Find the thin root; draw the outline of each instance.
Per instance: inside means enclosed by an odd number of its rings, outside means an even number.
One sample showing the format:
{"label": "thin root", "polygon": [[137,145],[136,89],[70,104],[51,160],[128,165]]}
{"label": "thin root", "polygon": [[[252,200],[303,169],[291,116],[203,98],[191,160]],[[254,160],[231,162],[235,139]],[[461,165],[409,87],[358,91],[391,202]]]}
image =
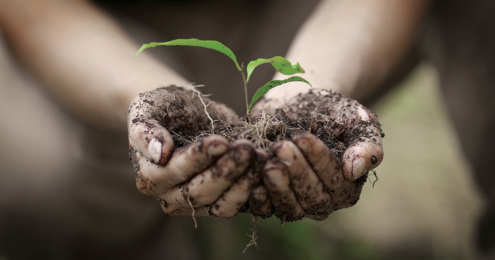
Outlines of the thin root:
{"label": "thin root", "polygon": [[192,215],[191,215],[193,219],[195,224],[195,228],[197,228],[197,222],[195,216],[195,210],[188,196],[187,199],[187,200],[192,210]]}
{"label": "thin root", "polygon": [[372,186],[373,189],[375,185],[375,184],[379,179],[376,172],[377,171],[371,170],[373,173],[376,179],[373,183]]}
{"label": "thin root", "polygon": [[188,143],[193,143],[193,141],[189,140],[188,140],[184,137],[177,133],[173,131],[169,131],[172,133],[178,136],[183,140]]}
{"label": "thin root", "polygon": [[210,104],[211,103],[205,104],[205,103],[202,97],[207,96],[205,95],[204,95],[199,91],[195,88],[199,87],[203,87],[205,85],[195,85],[197,86],[193,86],[189,87],[195,92],[193,92],[193,96],[194,98],[194,93],[197,93],[200,100],[204,107],[204,111],[207,116],[211,122],[212,130],[214,129],[214,124],[215,120],[213,120],[211,116],[209,114],[207,110],[207,108]]}
{"label": "thin root", "polygon": [[247,234],[248,237],[251,237],[251,239],[244,249],[243,253],[245,253],[247,249],[248,248],[253,245],[257,248],[257,232],[256,228],[257,222],[257,217],[253,215],[252,216],[253,222],[252,235]]}
{"label": "thin root", "polygon": [[[229,135],[236,135],[240,139],[246,139],[251,140],[254,144],[256,148],[261,148],[265,150],[269,150],[273,146],[274,142],[284,139],[287,131],[287,126],[284,122],[279,120],[273,115],[269,115],[263,110],[260,117],[257,121],[253,123],[246,121],[241,121],[240,126],[234,129],[230,128],[225,131],[229,133]],[[267,139],[266,137],[270,133],[278,133],[274,141]]]}

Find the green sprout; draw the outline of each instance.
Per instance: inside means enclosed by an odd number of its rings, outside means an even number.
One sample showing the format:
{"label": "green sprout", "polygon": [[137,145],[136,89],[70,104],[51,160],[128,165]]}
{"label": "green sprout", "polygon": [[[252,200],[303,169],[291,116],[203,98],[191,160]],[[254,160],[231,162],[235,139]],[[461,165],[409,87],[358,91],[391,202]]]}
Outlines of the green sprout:
{"label": "green sprout", "polygon": [[311,85],[308,81],[298,76],[293,76],[284,80],[273,80],[267,83],[257,90],[250,103],[248,103],[247,84],[255,68],[260,65],[269,63],[279,72],[285,75],[292,75],[298,73],[303,73],[305,72],[298,63],[293,65],[283,57],[277,56],[267,59],[259,58],[248,63],[247,70],[247,79],[243,67],[238,64],[235,54],[227,47],[218,41],[191,39],[178,39],[162,43],[152,42],[148,44],[143,44],[142,46],[136,54],[137,55],[144,50],[150,48],[158,46],[195,46],[215,50],[224,54],[234,61],[238,71],[241,73],[244,85],[247,114],[248,116],[252,107],[257,101],[271,89],[286,83],[294,81],[300,81]]}

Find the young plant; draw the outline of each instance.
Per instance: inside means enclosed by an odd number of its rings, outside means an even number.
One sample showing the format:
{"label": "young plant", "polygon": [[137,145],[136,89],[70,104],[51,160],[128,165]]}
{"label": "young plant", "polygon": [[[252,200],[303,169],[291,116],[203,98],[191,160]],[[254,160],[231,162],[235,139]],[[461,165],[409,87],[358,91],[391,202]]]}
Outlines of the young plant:
{"label": "young plant", "polygon": [[247,114],[249,116],[252,106],[264,95],[273,88],[289,82],[298,81],[304,82],[312,86],[308,81],[298,76],[293,76],[284,80],[273,80],[265,84],[256,91],[250,103],[248,103],[247,83],[249,82],[250,77],[257,66],[264,64],[269,63],[279,72],[285,75],[292,75],[298,73],[303,73],[305,72],[298,63],[293,65],[283,57],[277,56],[267,59],[259,58],[248,63],[247,70],[247,78],[243,67],[238,64],[235,54],[227,47],[218,41],[191,39],[178,39],[162,43],[152,42],[148,44],[143,44],[136,54],[137,55],[145,49],[160,46],[195,46],[215,50],[224,54],[234,61],[238,71],[241,73],[244,85]]}

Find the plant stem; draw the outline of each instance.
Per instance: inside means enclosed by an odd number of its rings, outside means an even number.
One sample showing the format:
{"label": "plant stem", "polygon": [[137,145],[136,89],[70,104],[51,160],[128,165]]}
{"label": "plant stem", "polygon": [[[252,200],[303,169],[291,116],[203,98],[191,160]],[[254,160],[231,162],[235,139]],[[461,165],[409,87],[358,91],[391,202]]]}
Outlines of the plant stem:
{"label": "plant stem", "polygon": [[245,93],[246,109],[246,114],[249,118],[249,105],[248,98],[247,83],[245,73],[243,70],[241,73],[243,80]]}

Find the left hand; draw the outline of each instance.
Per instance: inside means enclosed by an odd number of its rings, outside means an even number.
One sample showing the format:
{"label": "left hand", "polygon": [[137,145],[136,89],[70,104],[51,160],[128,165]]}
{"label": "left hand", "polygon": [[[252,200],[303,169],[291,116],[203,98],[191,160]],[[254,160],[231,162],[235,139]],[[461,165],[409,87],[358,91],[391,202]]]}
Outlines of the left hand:
{"label": "left hand", "polygon": [[204,99],[208,104],[208,115],[204,111],[204,106],[194,91],[174,86],[169,86],[142,93],[131,102],[128,117],[128,126],[130,154],[134,166],[137,188],[141,193],[159,199],[163,211],[169,215],[189,215],[193,213],[197,216],[220,217],[228,218],[236,214],[247,201],[251,192],[260,181],[258,173],[262,169],[252,168],[257,166],[254,158],[263,156],[257,154],[253,144],[246,140],[237,140],[230,144],[226,138],[216,135],[210,135],[176,150],[176,143],[171,134],[175,134],[187,141],[190,137],[183,137],[175,132],[181,132],[194,137],[209,128],[210,122],[209,115],[215,120],[230,122],[237,120],[234,111],[222,104]]}
{"label": "left hand", "polygon": [[[273,146],[273,153],[275,158],[268,161],[264,168],[263,180],[272,207],[266,207],[266,203],[250,203],[251,209],[255,214],[263,216],[271,215],[273,209],[276,216],[283,221],[293,221],[306,217],[318,220],[326,219],[330,213],[335,210],[350,207],[357,203],[368,172],[378,166],[383,159],[382,136],[381,129],[375,114],[357,102],[345,96],[328,90],[317,89],[304,94],[298,95],[281,107],[288,117],[297,118],[307,116],[326,123],[321,130],[309,129],[310,132],[293,136],[292,141],[286,140],[280,141]],[[311,133],[320,134],[327,130],[336,138],[331,145],[341,149],[331,149],[319,138]],[[270,100],[265,100],[259,107],[266,107],[270,104]],[[252,208],[257,204],[261,208]]]}

